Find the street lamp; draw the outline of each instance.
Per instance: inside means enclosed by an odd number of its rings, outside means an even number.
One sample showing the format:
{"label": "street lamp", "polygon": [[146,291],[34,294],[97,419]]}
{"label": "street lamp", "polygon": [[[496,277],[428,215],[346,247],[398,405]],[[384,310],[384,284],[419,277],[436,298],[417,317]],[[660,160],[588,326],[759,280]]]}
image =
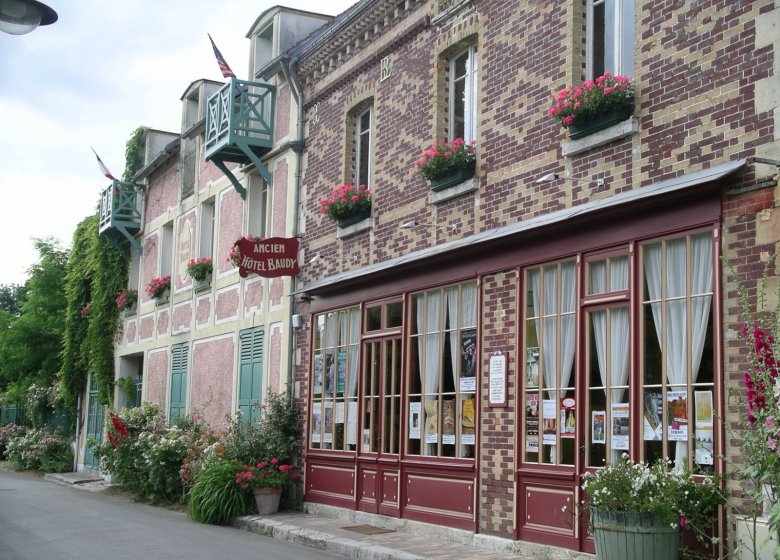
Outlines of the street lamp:
{"label": "street lamp", "polygon": [[16,35],[22,35],[30,32],[40,25],[48,25],[57,21],[58,17],[56,11],[44,4],[35,0],[0,0],[0,30],[9,34]]}

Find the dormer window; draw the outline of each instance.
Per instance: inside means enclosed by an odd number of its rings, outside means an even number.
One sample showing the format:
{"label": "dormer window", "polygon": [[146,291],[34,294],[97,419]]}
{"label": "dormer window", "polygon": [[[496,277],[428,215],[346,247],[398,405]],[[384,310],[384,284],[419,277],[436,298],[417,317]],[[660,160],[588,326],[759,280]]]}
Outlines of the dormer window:
{"label": "dormer window", "polygon": [[269,25],[253,38],[253,71],[252,73],[256,80],[263,81],[259,75],[260,70],[270,62],[274,58],[273,53],[273,40],[274,36],[273,29],[273,25]]}

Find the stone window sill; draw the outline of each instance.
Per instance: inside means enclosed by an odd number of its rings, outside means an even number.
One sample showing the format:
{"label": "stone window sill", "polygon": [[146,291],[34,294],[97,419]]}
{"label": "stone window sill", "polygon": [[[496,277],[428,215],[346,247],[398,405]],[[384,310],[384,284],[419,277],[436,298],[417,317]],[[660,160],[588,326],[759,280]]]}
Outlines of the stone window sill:
{"label": "stone window sill", "polygon": [[639,123],[635,116],[628,119],[613,126],[577,140],[573,140],[563,143],[562,148],[562,156],[570,156],[578,154],[609,143],[622,138],[639,133]]}
{"label": "stone window sill", "polygon": [[462,182],[457,185],[453,186],[437,192],[431,190],[428,195],[428,204],[436,204],[476,191],[479,185],[479,177],[473,177]]}
{"label": "stone window sill", "polygon": [[359,222],[349,226],[343,228],[338,226],[337,231],[337,238],[341,239],[352,236],[359,233],[373,228],[373,218],[369,217]]}

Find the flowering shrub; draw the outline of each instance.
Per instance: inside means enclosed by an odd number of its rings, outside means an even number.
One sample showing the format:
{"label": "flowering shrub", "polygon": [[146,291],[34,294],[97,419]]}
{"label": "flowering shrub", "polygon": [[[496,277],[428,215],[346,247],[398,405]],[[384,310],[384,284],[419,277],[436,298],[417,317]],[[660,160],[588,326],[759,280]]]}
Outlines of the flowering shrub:
{"label": "flowering shrub", "polygon": [[207,257],[202,257],[195,259],[191,259],[187,266],[187,274],[195,280],[204,280],[208,274],[212,272],[213,268],[212,259]]}
{"label": "flowering shrub", "polygon": [[0,460],[6,459],[7,448],[11,440],[22,436],[27,432],[27,428],[14,424],[4,424],[0,426]]}
{"label": "flowering shrub", "polygon": [[558,92],[553,101],[553,106],[549,108],[547,114],[561,122],[566,129],[573,124],[580,124],[586,119],[592,116],[602,114],[613,109],[628,108],[634,109],[634,84],[632,79],[625,77],[606,73],[594,80],[587,80],[579,86],[565,89]]}
{"label": "flowering shrub", "polygon": [[41,470],[45,472],[68,472],[72,470],[73,462],[71,443],[61,435],[44,428],[40,428],[23,432],[9,441],[7,446],[6,453],[8,459],[15,468],[21,470]]}
{"label": "flowering shrub", "polygon": [[149,296],[151,298],[158,298],[165,292],[163,291],[170,289],[171,278],[170,274],[162,277],[152,279],[145,287],[145,291]]}
{"label": "flowering shrub", "polygon": [[450,175],[457,170],[474,165],[476,161],[476,144],[474,140],[468,144],[460,137],[453,140],[441,142],[431,145],[423,154],[422,158],[415,163],[416,172],[428,180],[438,179]]}
{"label": "flowering shrub", "polygon": [[116,299],[116,304],[117,308],[121,311],[129,308],[136,303],[138,298],[138,294],[137,290],[126,288],[120,291]]}
{"label": "flowering shrub", "polygon": [[670,462],[658,461],[652,465],[631,462],[624,453],[621,459],[592,473],[585,473],[582,487],[585,493],[584,507],[610,511],[619,511],[643,513],[651,513],[674,526],[678,524],[683,527],[689,524],[697,529],[699,536],[711,526],[716,517],[717,507],[725,501],[719,487],[719,479],[705,478],[700,483],[694,480],[692,473],[673,470]]}
{"label": "flowering shrub", "polygon": [[237,485],[244,489],[267,488],[282,488],[299,477],[298,476],[293,465],[281,463],[278,459],[274,458],[269,461],[260,461],[256,466],[246,465],[236,474],[235,481]]}
{"label": "flowering shrub", "polygon": [[237,267],[240,265],[240,253],[238,243],[242,239],[244,239],[255,242],[259,242],[264,239],[261,237],[255,236],[248,234],[235,242],[226,260],[226,261],[231,263]]}
{"label": "flowering shrub", "polygon": [[369,189],[364,185],[343,185],[331,191],[330,195],[320,200],[320,212],[333,220],[339,220],[351,217],[358,213],[371,210],[371,195]]}
{"label": "flowering shrub", "polygon": [[88,317],[91,310],[91,303],[86,304],[80,308],[79,312],[82,319],[86,319]]}

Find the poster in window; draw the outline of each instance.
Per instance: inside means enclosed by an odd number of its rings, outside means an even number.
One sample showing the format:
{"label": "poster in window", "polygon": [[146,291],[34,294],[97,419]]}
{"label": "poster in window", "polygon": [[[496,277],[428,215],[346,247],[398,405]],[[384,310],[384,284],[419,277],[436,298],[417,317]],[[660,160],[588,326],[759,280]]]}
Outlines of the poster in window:
{"label": "poster in window", "polygon": [[668,421],[667,428],[668,441],[688,441],[687,391],[667,391],[667,417]]}
{"label": "poster in window", "polygon": [[525,428],[526,451],[532,453],[537,453],[539,450],[539,413],[538,400],[539,396],[536,392],[532,394],[526,394],[526,430]]}
{"label": "poster in window", "polygon": [[343,424],[345,421],[345,404],[342,400],[335,403],[335,424]]}
{"label": "poster in window", "polygon": [[335,372],[335,364],[334,357],[332,353],[325,354],[325,362],[324,373],[325,377],[324,384],[324,395],[333,395]]}
{"label": "poster in window", "polygon": [[461,444],[467,445],[471,445],[475,444],[475,414],[474,399],[464,399],[462,402],[462,415],[461,422],[462,426],[461,430]]}
{"label": "poster in window", "polygon": [[332,443],[333,439],[333,433],[332,435],[333,427],[333,402],[331,401],[324,402],[323,419],[324,430],[323,439],[323,443]]}
{"label": "poster in window", "polygon": [[646,441],[662,441],[662,436],[663,400],[660,392],[649,392],[645,394],[643,421],[644,428],[643,431],[643,439]]}
{"label": "poster in window", "polygon": [[476,391],[476,363],[477,359],[476,346],[476,329],[469,329],[461,331],[461,375],[459,387],[461,392],[472,392]]}
{"label": "poster in window", "polygon": [[576,430],[575,405],[576,403],[575,399],[570,397],[565,397],[561,399],[560,406],[560,414],[561,438],[574,438]]}
{"label": "poster in window", "polygon": [[357,427],[358,405],[357,401],[353,400],[348,402],[347,433],[347,443],[350,445],[357,445]]}
{"label": "poster in window", "polygon": [[539,347],[530,347],[526,349],[526,387],[537,387],[539,383],[539,364],[538,360],[539,356]]}
{"label": "poster in window", "polygon": [[629,419],[629,407],[628,403],[611,403],[611,448],[614,450],[629,450],[629,434],[630,430]]}
{"label": "poster in window", "polygon": [[455,444],[455,401],[452,399],[446,399],[443,401],[442,412],[442,444],[451,445]]}
{"label": "poster in window", "polygon": [[421,402],[409,402],[409,439],[420,439],[421,429],[420,423],[421,413]]}
{"label": "poster in window", "polygon": [[594,444],[606,444],[606,434],[605,430],[606,422],[606,411],[592,411],[592,422],[591,431],[592,437],[591,442]]}
{"label": "poster in window", "polygon": [[371,429],[363,429],[362,446],[362,452],[371,452]]}
{"label": "poster in window", "polygon": [[545,399],[543,402],[542,412],[543,410],[543,445],[556,445],[557,441],[556,401],[552,399]]}
{"label": "poster in window", "polygon": [[322,402],[314,402],[312,405],[312,434],[311,438],[313,443],[319,443],[321,440],[321,412]]}
{"label": "poster in window", "polygon": [[323,371],[323,359],[322,354],[316,354],[314,357],[314,369],[313,394],[316,396],[320,396],[322,393]]}
{"label": "poster in window", "polygon": [[347,354],[346,350],[339,350],[337,354],[337,373],[336,392],[343,394],[345,386],[346,374],[347,366],[346,368],[347,358]]}
{"label": "poster in window", "polygon": [[702,465],[713,465],[714,442],[713,427],[713,404],[711,391],[694,391],[695,403],[695,463]]}
{"label": "poster in window", "polygon": [[425,443],[438,443],[439,439],[438,424],[438,401],[434,400],[425,401],[425,411],[426,415],[425,430]]}

